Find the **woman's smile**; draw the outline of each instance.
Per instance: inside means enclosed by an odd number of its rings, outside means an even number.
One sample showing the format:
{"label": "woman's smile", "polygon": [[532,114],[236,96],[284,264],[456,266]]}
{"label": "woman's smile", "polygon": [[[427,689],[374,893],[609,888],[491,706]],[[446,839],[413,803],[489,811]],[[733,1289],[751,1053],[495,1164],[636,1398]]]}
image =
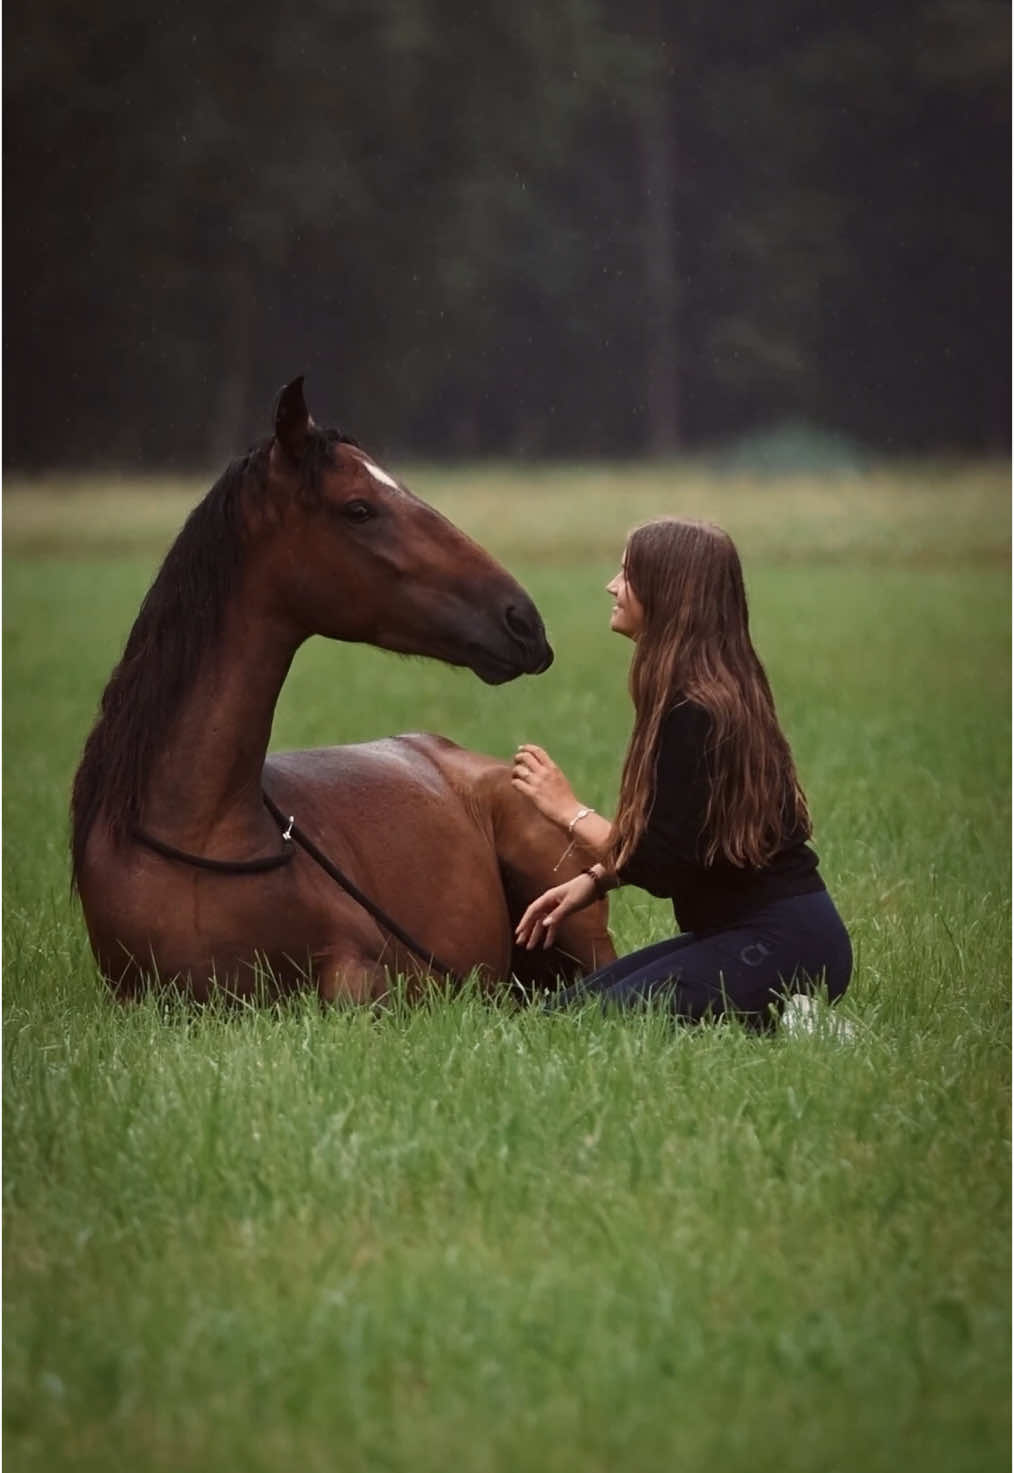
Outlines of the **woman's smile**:
{"label": "woman's smile", "polygon": [[640,633],[644,622],[644,610],[643,606],[627,580],[625,569],[622,568],[606,587],[606,591],[612,595],[614,600],[610,615],[610,626],[613,631],[635,640]]}

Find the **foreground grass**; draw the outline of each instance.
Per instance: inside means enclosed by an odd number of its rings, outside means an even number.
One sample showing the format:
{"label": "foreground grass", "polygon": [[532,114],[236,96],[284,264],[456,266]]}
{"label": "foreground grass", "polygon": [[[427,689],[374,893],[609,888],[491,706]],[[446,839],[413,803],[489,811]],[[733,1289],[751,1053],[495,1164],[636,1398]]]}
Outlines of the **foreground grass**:
{"label": "foreground grass", "polygon": [[[276,1012],[190,1013],[155,1002],[117,1012],[98,985],[65,881],[65,798],[85,728],[151,572],[153,549],[134,523],[70,546],[8,537],[5,735],[5,1450],[17,1468],[506,1469],[991,1469],[1008,1463],[1009,616],[1004,558],[1006,513],[986,472],[955,481],[907,542],[896,516],[917,488],[855,486],[851,517],[834,510],[842,490],[712,485],[708,514],[742,530],[757,634],[816,816],[824,871],[853,933],[859,962],[844,1010],[856,1032],[755,1040],[733,1027],[677,1033],[658,1018],[542,1017],[437,996],[423,1009],[323,1015],[309,1002]],[[546,743],[586,798],[608,812],[630,713],[622,696],[626,650],[595,622],[617,522],[672,508],[670,481],[641,482],[637,510],[593,502],[561,473],[545,526],[583,528],[585,555],[550,563],[536,534],[476,502],[490,530],[457,516],[501,552],[528,536],[513,564],[545,610],[559,659],[547,676],[494,691],[439,667],[315,643],[299,655],[278,711],[275,745],[304,745],[425,726],[504,756],[524,736]],[[621,951],[667,933],[666,907],[632,891],[613,905]],[[942,507],[983,495],[976,524],[958,529]]]}
{"label": "foreground grass", "polygon": [[19,1466],[407,1468],[792,1468],[987,1467],[1003,1439],[1005,1313],[996,1274],[1003,1257],[1002,1048],[987,1010],[934,997],[931,984],[903,1022],[876,1022],[848,1049],[830,1038],[759,1042],[731,1029],[683,1037],[659,1021],[507,1016],[464,1000],[378,1019],[294,1009],[285,1014],[187,1020],[146,1005],[112,1026],[106,1010],[58,992],[40,1010],[14,1009],[8,1019],[8,1261],[18,1272],[8,1291],[6,1418]]}

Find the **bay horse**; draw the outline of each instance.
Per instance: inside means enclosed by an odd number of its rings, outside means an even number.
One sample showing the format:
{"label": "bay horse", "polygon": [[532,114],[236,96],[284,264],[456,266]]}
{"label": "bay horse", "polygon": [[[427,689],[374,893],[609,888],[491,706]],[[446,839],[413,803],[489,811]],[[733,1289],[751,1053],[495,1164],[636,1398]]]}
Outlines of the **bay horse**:
{"label": "bay horse", "polygon": [[308,412],[300,376],[278,396],[273,436],[230,466],[191,513],[148,592],[107,687],[75,778],[71,806],[72,873],[99,968],[119,998],[135,997],[154,977],[204,1001],[217,988],[241,997],[313,987],[325,1001],[382,999],[396,973],[417,989],[425,975],[475,976],[483,987],[574,978],[614,957],[602,903],[568,919],[551,951],[537,954],[513,947],[514,924],[532,897],[591,862],[576,849],[560,863],[566,840],[511,784],[509,765],[429,733],[266,756],[276,701],[297,648],[313,633],[467,667],[489,685],[544,671],[553,659],[540,615],[520,585],[476,543],[382,468],[350,437],[318,427]]}

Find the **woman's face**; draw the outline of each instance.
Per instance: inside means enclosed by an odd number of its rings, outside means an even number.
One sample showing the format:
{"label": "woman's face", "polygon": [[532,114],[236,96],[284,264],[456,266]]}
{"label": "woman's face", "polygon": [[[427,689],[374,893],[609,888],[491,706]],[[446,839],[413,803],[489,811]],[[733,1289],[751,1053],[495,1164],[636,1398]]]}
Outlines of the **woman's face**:
{"label": "woman's face", "polygon": [[606,591],[613,596],[614,602],[610,618],[610,627],[615,632],[636,640],[641,632],[644,624],[644,610],[643,606],[627,580],[625,558],[619,572],[606,587]]}

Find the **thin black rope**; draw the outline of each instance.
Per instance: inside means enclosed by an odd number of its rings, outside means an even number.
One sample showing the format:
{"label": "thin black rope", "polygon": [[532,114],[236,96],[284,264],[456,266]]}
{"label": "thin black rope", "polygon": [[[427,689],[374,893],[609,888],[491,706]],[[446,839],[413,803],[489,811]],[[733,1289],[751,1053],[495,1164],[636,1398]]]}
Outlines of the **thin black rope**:
{"label": "thin black rope", "polygon": [[169,845],[135,827],[131,833],[135,841],[165,858],[194,867],[220,873],[245,875],[267,872],[291,863],[295,853],[291,845],[291,835],[285,832],[282,836],[286,846],[279,854],[251,860],[218,860],[192,854]]}
{"label": "thin black rope", "polygon": [[169,845],[140,829],[133,829],[133,836],[136,841],[164,858],[193,867],[223,874],[243,875],[263,873],[279,868],[291,862],[295,854],[293,844],[298,844],[316,864],[385,930],[396,938],[429,968],[457,982],[462,980],[455,970],[431,952],[427,952],[400,926],[356,886],[332,860],[296,825],[294,817],[285,815],[267,794],[262,792],[263,801],[282,831],[285,847],[280,854],[247,861],[218,860],[192,854]]}
{"label": "thin black rope", "polygon": [[287,819],[267,793],[261,792],[265,805],[279,824],[285,826],[285,833],[296,843],[358,904],[385,930],[389,932],[431,969],[458,982],[462,980],[453,968],[432,953],[425,950],[385,912],[364,894],[344,873],[299,827],[291,817]]}

